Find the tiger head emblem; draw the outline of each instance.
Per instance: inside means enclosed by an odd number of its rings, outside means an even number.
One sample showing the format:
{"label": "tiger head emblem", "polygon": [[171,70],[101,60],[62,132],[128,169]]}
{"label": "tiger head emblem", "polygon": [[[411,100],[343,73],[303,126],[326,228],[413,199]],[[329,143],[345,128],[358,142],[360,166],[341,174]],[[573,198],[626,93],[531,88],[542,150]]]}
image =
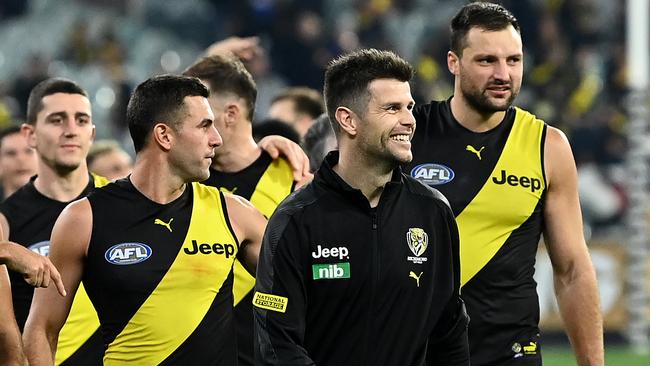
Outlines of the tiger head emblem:
{"label": "tiger head emblem", "polygon": [[415,256],[419,257],[424,253],[427,248],[428,244],[428,235],[423,229],[419,228],[409,228],[407,234],[407,242],[409,247]]}

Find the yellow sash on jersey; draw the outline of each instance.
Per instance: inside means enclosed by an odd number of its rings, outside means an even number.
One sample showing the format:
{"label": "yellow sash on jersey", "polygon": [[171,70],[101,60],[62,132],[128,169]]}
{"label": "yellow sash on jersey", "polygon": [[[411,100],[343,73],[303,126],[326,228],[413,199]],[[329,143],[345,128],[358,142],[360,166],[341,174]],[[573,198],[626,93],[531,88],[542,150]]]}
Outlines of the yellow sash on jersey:
{"label": "yellow sash on jersey", "polygon": [[[544,123],[533,115],[517,107],[515,121],[502,153],[493,171],[479,192],[465,209],[457,217],[460,239],[461,279],[461,287],[465,284],[489,262],[506,241],[512,232],[520,226],[530,217],[538,203],[546,187],[542,167],[541,147]],[[540,189],[534,190],[520,186],[493,183],[493,178],[501,179],[502,171],[514,176],[538,179],[541,184]]]}
{"label": "yellow sash on jersey", "polygon": [[[196,183],[192,184],[194,193],[192,214],[186,238],[176,258],[161,281],[130,320],[122,331],[109,346],[104,357],[104,365],[157,365],[167,358],[188,338],[202,321],[231,270],[237,251],[236,242],[227,224],[218,189]],[[212,243],[233,244],[235,253],[228,258],[222,254],[186,254],[184,248],[191,250],[193,239],[199,243]]]}
{"label": "yellow sash on jersey", "polygon": [[[250,200],[253,205],[265,216],[269,218],[283,199],[290,194],[293,187],[293,177],[291,168],[287,161],[283,159],[275,159],[271,163],[260,179]],[[252,290],[255,284],[255,278],[248,273],[248,272],[237,259],[234,269],[234,283],[233,287],[234,303],[236,305]]]}
{"label": "yellow sash on jersey", "polygon": [[[80,284],[76,293],[67,319],[59,334],[57,349],[55,357],[55,365],[59,365],[71,356],[91,337],[94,332],[98,330],[100,323],[95,310],[85,290],[83,284]],[[92,175],[95,189],[104,186],[110,183],[109,179],[93,174]]]}

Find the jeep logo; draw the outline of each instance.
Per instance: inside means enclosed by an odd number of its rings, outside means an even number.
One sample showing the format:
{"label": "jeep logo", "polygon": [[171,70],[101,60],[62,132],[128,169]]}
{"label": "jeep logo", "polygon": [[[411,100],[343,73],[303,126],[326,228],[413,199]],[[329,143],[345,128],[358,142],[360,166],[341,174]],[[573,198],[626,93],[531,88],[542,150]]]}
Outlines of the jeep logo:
{"label": "jeep logo", "polygon": [[348,248],[344,247],[323,248],[319,244],[316,251],[311,253],[313,258],[320,258],[337,257],[340,259],[348,258],[349,251],[348,253]]}
{"label": "jeep logo", "polygon": [[210,244],[204,243],[198,244],[197,240],[192,240],[191,248],[183,248],[184,252],[189,255],[194,255],[198,253],[205,254],[209,254],[213,253],[219,255],[225,254],[226,259],[235,254],[235,246],[232,244],[222,244],[218,243]]}
{"label": "jeep logo", "polygon": [[501,175],[499,178],[495,177],[492,177],[492,181],[496,184],[500,185],[507,184],[514,187],[516,186],[520,186],[524,188],[530,188],[530,191],[534,193],[537,190],[541,189],[541,180],[537,178],[533,178],[524,176],[519,177],[515,175],[511,174],[508,175],[505,170],[501,170]]}

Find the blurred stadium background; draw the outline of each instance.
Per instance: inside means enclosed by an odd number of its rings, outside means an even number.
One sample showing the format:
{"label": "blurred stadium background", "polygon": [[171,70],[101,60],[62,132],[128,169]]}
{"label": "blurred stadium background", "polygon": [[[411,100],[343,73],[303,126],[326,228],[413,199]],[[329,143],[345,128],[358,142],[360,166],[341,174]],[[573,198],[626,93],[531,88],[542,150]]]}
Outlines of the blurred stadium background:
{"label": "blurred stadium background", "polygon": [[[0,0],[0,127],[20,123],[24,117],[28,93],[35,84],[49,76],[65,76],[78,82],[89,91],[99,138],[114,138],[130,147],[123,115],[131,88],[151,75],[161,73],[178,73],[196,59],[212,42],[232,36],[259,36],[266,53],[246,63],[260,88],[255,120],[265,118],[271,99],[287,86],[306,86],[321,90],[324,65],[336,55],[360,47],[374,47],[394,50],[414,64],[418,71],[413,90],[418,104],[450,96],[453,81],[444,64],[448,43],[447,23],[465,0],[186,0]],[[647,91],[642,83],[635,91],[627,81],[634,74],[626,52],[627,6],[649,0],[499,0],[521,21],[525,50],[525,81],[517,103],[566,133],[570,139],[578,165],[581,201],[589,246],[598,273],[605,324],[607,365],[649,365],[648,340],[650,277],[650,252],[647,236],[647,145]],[[545,365],[575,365],[559,318],[553,294],[552,271],[547,255],[539,254],[536,278],[541,306]],[[647,53],[648,44],[632,44],[632,48]]]}

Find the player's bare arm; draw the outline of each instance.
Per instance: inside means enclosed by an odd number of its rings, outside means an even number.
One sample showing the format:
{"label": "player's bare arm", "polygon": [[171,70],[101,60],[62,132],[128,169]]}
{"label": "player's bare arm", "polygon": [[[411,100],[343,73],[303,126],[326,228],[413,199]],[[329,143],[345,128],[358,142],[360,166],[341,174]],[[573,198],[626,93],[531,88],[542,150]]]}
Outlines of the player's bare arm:
{"label": "player's bare arm", "polygon": [[549,127],[544,150],[548,189],[544,212],[546,227],[544,233],[544,239],[553,265],[555,290],[562,317],[579,365],[604,365],[602,316],[601,316],[596,276],[585,242],[577,186],[577,171],[570,147],[565,135],[557,129]]}
{"label": "player's bare arm", "polygon": [[30,365],[52,365],[56,351],[58,335],[65,322],[81,279],[83,271],[83,262],[86,255],[92,231],[92,213],[88,199],[83,199],[72,203],[65,208],[55,223],[51,236],[50,253],[50,259],[59,269],[63,283],[68,292],[67,296],[63,297],[59,295],[53,287],[42,289],[36,289],[29,316],[26,323],[23,338],[25,349]]}
{"label": "player's bare arm", "polygon": [[23,351],[19,328],[14,317],[14,312],[12,304],[11,289],[7,270],[4,265],[0,265],[0,365],[20,366],[27,365]]}
{"label": "player's bare arm", "polygon": [[251,275],[255,276],[264,231],[267,223],[267,219],[247,200],[239,196],[226,193],[224,194],[230,221],[236,236],[240,244],[238,258]]}

